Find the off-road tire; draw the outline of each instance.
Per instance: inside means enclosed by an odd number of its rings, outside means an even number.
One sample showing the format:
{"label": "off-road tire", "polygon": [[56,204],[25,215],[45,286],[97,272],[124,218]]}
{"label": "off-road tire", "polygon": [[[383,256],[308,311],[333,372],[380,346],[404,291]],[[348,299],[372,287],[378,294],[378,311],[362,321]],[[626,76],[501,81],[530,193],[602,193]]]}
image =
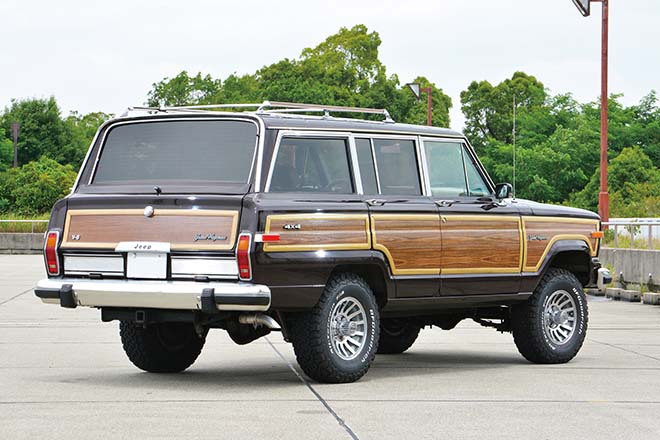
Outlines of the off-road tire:
{"label": "off-road tire", "polygon": [[181,372],[193,364],[199,355],[205,343],[205,337],[199,337],[192,324],[179,322],[150,324],[145,327],[126,321],[120,321],[120,334],[124,350],[131,362],[137,367],[145,371],[155,373],[172,373]]}
{"label": "off-road tire", "polygon": [[[298,363],[304,372],[315,381],[327,383],[347,383],[356,381],[366,374],[376,354],[379,338],[379,312],[377,303],[370,287],[360,276],[345,273],[334,276],[328,283],[319,301],[312,310],[290,318],[290,336]],[[365,340],[357,356],[351,360],[342,359],[333,346],[333,336],[331,328],[331,314],[337,304],[344,298],[352,298],[360,302],[366,316],[365,324]]]}
{"label": "off-road tire", "polygon": [[[532,296],[524,303],[513,307],[511,324],[514,341],[520,353],[530,362],[541,364],[552,364],[565,363],[574,358],[582,346],[585,340],[588,322],[588,308],[586,298],[581,284],[574,274],[564,269],[551,268],[546,274],[535,290]],[[567,341],[560,345],[553,342],[544,329],[544,314],[545,304],[553,293],[560,290],[567,292],[573,299],[575,306],[575,327],[573,333]]]}
{"label": "off-road tire", "polygon": [[401,354],[411,347],[416,340],[421,329],[420,326],[408,320],[394,319],[381,319],[380,334],[378,349],[377,354]]}

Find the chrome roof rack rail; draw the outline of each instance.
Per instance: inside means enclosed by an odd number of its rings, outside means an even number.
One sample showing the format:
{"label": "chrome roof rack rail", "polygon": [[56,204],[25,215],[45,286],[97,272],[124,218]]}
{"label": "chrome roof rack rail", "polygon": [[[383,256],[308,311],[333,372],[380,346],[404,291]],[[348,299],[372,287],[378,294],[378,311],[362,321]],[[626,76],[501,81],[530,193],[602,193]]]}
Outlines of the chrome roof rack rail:
{"label": "chrome roof rack rail", "polygon": [[355,113],[372,114],[379,114],[384,116],[384,122],[393,123],[394,121],[386,109],[367,108],[329,105],[319,104],[306,104],[286,102],[268,101],[264,101],[261,106],[257,109],[257,113],[277,113],[316,112],[323,113],[325,117],[330,117],[331,112]]}
{"label": "chrome roof rack rail", "polygon": [[323,113],[325,117],[331,117],[330,113],[334,112],[347,113],[379,114],[384,116],[383,122],[392,123],[396,122],[391,117],[387,109],[366,108],[317,104],[307,104],[273,101],[266,101],[259,103],[214,104],[182,106],[160,107],[136,106],[130,107],[127,111],[145,111],[149,113],[157,113],[161,112],[166,113],[171,111],[178,112],[204,112],[216,109],[245,108],[256,108],[256,113]]}

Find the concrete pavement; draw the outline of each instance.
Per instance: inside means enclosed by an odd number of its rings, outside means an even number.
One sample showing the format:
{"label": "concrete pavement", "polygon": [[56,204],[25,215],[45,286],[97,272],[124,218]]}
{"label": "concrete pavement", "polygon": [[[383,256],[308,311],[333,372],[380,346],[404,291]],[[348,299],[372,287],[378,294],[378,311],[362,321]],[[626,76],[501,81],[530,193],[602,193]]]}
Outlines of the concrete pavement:
{"label": "concrete pavement", "polygon": [[300,374],[291,347],[276,333],[244,347],[235,345],[221,330],[211,332],[199,361],[185,373],[176,375],[153,375],[139,371],[126,359],[119,340],[117,323],[103,324],[96,309],[67,310],[41,303],[29,290],[43,274],[42,257],[0,255],[0,439],[29,438],[287,438],[344,439],[419,438],[476,439],[492,438],[577,439],[660,439],[660,423],[655,415],[660,408],[660,307],[590,298],[590,327],[584,348],[572,363],[555,366],[531,365],[519,355],[509,334],[501,334],[466,321],[453,331],[424,330],[413,348],[403,355],[379,356],[367,376],[355,384],[326,385],[310,382]]}

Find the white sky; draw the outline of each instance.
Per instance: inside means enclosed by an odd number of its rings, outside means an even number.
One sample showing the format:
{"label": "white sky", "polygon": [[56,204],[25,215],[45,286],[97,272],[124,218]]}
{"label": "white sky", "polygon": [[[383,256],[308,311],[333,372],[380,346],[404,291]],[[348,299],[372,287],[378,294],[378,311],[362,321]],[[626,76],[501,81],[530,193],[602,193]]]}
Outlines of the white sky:
{"label": "white sky", "polygon": [[[402,83],[424,74],[453,98],[452,128],[463,128],[459,94],[473,80],[487,79],[495,84],[519,69],[536,76],[554,93],[572,92],[579,101],[597,100],[600,90],[600,3],[592,3],[592,16],[584,19],[569,0],[435,0],[423,1],[361,0],[309,1],[133,0],[94,1],[90,0],[0,0],[0,107],[7,106],[12,98],[55,96],[66,114],[71,110],[121,113],[128,105],[142,104],[153,83],[187,69],[191,74],[199,71],[223,78],[232,72],[248,73],[286,57],[297,57],[303,48],[314,46],[342,27],[362,23],[379,32],[382,40],[380,57],[391,73],[397,73]],[[624,103],[633,104],[652,89],[660,89],[660,0],[610,0],[610,92],[625,93]]]}

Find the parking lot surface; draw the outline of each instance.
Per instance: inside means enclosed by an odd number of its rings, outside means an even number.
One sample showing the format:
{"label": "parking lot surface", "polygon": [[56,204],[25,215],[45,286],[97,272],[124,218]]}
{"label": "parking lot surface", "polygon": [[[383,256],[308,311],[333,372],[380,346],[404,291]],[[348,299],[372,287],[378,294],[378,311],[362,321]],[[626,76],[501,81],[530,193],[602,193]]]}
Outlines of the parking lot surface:
{"label": "parking lot surface", "polygon": [[44,274],[41,256],[0,256],[0,439],[29,438],[209,438],[380,439],[384,438],[507,439],[660,439],[657,413],[660,408],[660,307],[590,298],[590,327],[585,345],[575,361],[564,365],[546,366],[529,364],[518,354],[511,336],[465,321],[452,331],[424,329],[412,349],[402,355],[378,356],[370,372],[355,384],[329,385],[313,383],[301,374],[290,346],[276,333],[246,346],[237,346],[220,330],[211,331],[202,355],[189,371],[174,375],[155,375],[141,372],[129,363],[120,345],[117,323],[100,323],[100,311],[89,309],[68,310],[41,303],[30,290]]}

